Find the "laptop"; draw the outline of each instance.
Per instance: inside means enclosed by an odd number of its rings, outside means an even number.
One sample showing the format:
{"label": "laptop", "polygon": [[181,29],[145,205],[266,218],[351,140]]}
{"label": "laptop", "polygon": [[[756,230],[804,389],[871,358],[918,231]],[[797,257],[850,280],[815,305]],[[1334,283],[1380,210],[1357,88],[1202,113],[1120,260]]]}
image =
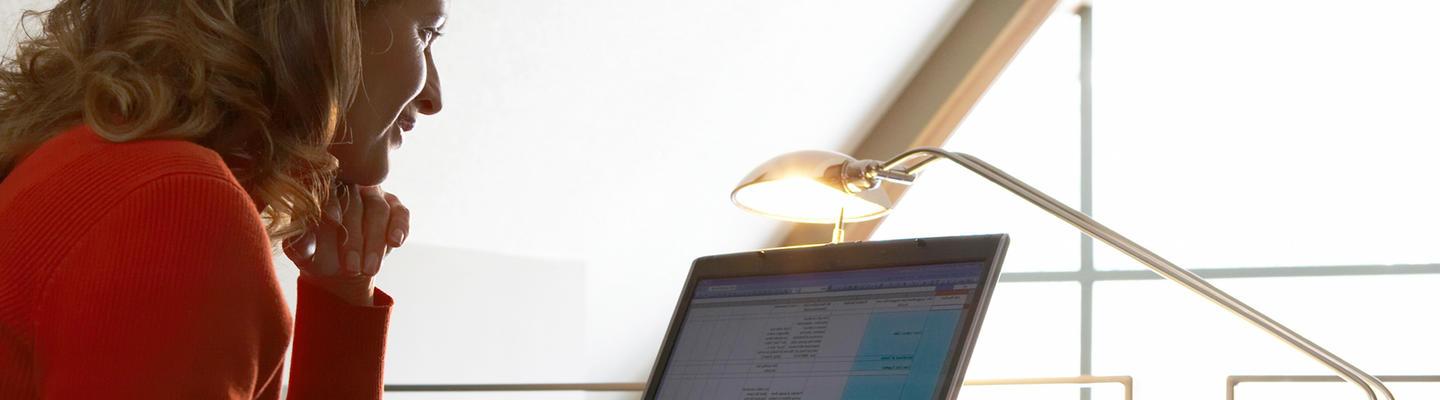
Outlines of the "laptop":
{"label": "laptop", "polygon": [[756,251],[703,257],[694,261],[643,397],[648,400],[754,399],[758,400],[955,399],[1008,244],[1007,234],[846,243]]}

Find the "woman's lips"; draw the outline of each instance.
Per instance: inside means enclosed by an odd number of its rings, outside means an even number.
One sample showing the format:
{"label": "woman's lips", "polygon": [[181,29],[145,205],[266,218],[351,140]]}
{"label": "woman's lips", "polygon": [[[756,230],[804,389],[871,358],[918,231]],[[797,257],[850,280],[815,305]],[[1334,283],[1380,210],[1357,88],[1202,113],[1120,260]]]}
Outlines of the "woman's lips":
{"label": "woman's lips", "polygon": [[391,136],[391,148],[399,148],[403,143],[403,135],[414,128],[415,118],[407,115],[399,115],[394,124],[394,128],[397,129]]}
{"label": "woman's lips", "polygon": [[402,131],[407,132],[413,129],[416,121],[414,117],[406,115],[401,115],[397,117],[396,124]]}

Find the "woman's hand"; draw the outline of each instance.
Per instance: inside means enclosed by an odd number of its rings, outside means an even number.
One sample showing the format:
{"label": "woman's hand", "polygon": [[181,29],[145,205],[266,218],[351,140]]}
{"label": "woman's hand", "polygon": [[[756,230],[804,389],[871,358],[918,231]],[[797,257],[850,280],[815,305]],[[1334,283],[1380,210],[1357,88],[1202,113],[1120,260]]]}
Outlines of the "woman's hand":
{"label": "woman's hand", "polygon": [[378,273],[384,256],[393,248],[401,246],[408,235],[409,225],[409,211],[395,195],[384,192],[377,186],[361,186],[342,184],[327,203],[321,223],[308,228],[305,233],[288,241],[284,247],[286,255],[301,269],[301,279],[320,287],[352,304],[366,306],[372,305],[374,289],[373,277]]}

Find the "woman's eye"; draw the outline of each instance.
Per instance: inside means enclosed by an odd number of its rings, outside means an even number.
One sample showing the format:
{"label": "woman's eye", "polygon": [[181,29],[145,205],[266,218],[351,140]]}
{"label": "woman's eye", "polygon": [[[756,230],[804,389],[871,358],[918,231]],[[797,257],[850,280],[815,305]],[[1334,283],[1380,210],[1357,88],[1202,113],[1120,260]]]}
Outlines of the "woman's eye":
{"label": "woman's eye", "polygon": [[421,38],[427,45],[431,43],[439,37],[443,36],[443,32],[436,28],[423,28],[420,30]]}

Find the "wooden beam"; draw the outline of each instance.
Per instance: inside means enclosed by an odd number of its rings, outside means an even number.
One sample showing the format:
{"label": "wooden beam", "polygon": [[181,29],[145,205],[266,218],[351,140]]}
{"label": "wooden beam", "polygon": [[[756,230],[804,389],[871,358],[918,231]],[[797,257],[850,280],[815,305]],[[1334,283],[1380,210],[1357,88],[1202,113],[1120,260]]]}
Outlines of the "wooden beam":
{"label": "wooden beam", "polygon": [[[974,0],[861,142],[850,154],[858,158],[885,160],[913,147],[943,145],[994,80],[1038,27],[1052,12],[1058,0]],[[832,226],[792,223],[779,246],[825,243],[830,240]],[[847,225],[847,240],[867,240],[884,218]],[[885,188],[898,204],[907,187],[888,184]]]}

